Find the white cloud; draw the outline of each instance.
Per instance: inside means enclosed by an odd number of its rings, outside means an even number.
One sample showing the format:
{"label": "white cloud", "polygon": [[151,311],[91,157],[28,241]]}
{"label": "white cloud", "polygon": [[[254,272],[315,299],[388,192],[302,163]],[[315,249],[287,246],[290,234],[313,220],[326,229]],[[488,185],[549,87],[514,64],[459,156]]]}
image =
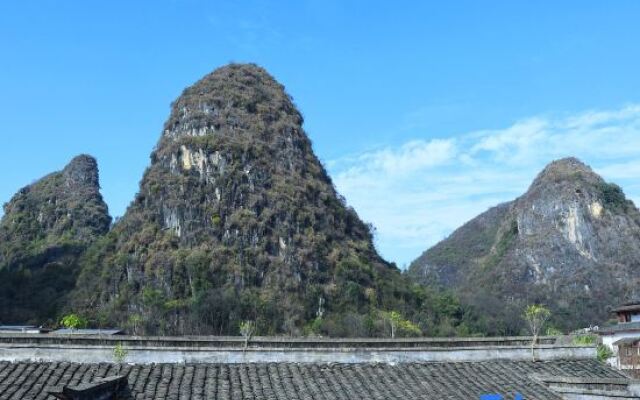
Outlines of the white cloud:
{"label": "white cloud", "polygon": [[477,138],[477,143],[473,144],[470,150],[471,155],[477,155],[482,152],[490,152],[494,158],[501,161],[513,163],[518,162],[529,161],[531,154],[530,149],[547,139],[547,134],[549,126],[549,122],[539,118],[533,118],[531,119],[519,122],[510,127],[503,130],[481,132],[470,135],[470,139]]}
{"label": "white cloud", "polygon": [[640,159],[619,163],[614,163],[597,169],[596,172],[605,176],[612,180],[634,179],[640,182]]}
{"label": "white cloud", "polygon": [[576,156],[592,166],[607,179],[620,183],[631,198],[640,198],[640,105],[632,105],[617,110],[589,111],[574,115],[559,117],[541,116],[525,119],[503,129],[478,131],[446,139],[416,140],[332,161],[328,164],[337,187],[365,220],[373,223],[378,229],[377,243],[382,255],[403,266],[465,222],[488,208],[501,202],[511,200],[524,192],[537,173],[550,161],[567,156]]}
{"label": "white cloud", "polygon": [[[363,154],[357,158],[357,163],[352,167],[356,169],[364,167],[370,170],[374,170],[378,173],[389,175],[407,174],[416,171],[431,167],[443,165],[453,160],[456,153],[455,144],[453,140],[436,139],[428,141],[418,140],[413,140],[404,144],[397,149],[387,148]],[[353,170],[352,173],[361,172]]]}

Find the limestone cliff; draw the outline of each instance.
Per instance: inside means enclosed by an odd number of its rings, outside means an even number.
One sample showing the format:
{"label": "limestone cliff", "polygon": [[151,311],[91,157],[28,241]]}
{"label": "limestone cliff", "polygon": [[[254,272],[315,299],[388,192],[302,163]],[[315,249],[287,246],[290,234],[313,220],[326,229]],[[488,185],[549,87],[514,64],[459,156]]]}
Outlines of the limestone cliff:
{"label": "limestone cliff", "polygon": [[[106,238],[98,243],[86,254],[84,270],[77,287],[74,307],[98,319],[111,321],[139,333],[237,333],[239,321],[255,320],[261,334],[287,333],[300,334],[304,329],[328,331],[333,324],[353,334],[374,334],[364,318],[378,308],[404,310],[403,294],[408,288],[398,270],[381,259],[375,251],[368,228],[337,194],[324,168],[312,151],[311,144],[302,127],[303,119],[282,86],[263,69],[254,65],[233,64],[218,69],[185,90],[172,105],[171,112],[141,183],[139,192],[123,217]],[[338,312],[351,318],[350,322],[331,320]]]}
{"label": "limestone cliff", "polygon": [[487,316],[487,330],[497,333],[518,333],[522,326],[518,315],[524,304],[538,302],[547,304],[555,313],[554,324],[559,328],[570,329],[602,323],[609,318],[606,308],[634,295],[640,276],[640,214],[632,202],[626,199],[621,189],[616,185],[607,183],[587,166],[574,157],[551,162],[538,176],[524,195],[513,201],[493,208],[465,224],[450,236],[427,251],[410,266],[409,274],[427,283],[456,288],[466,301]]}

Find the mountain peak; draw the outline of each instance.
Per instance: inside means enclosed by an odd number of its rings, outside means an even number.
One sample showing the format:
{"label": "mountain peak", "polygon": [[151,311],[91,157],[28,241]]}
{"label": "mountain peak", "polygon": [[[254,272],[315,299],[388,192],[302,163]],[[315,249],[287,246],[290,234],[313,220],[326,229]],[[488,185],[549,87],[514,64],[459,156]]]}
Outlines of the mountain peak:
{"label": "mountain peak", "polygon": [[61,235],[66,235],[66,239],[82,242],[90,242],[98,236],[107,232],[111,221],[107,207],[99,191],[99,175],[97,161],[91,156],[83,154],[73,158],[62,170],[47,175],[19,191],[5,206],[5,214],[0,222],[0,243],[4,234],[11,236],[18,232],[24,237],[40,238],[49,244],[59,242]]}
{"label": "mountain peak", "polygon": [[278,84],[276,81],[266,69],[254,63],[231,63],[224,66],[217,68],[199,80],[193,85],[185,90],[186,91],[194,90],[203,88],[207,82],[212,80],[223,79],[251,85],[257,82],[266,82]]}
{"label": "mountain peak", "polygon": [[279,83],[263,68],[255,64],[229,64],[215,70],[184,90],[178,99],[172,103],[171,115],[165,125],[164,136],[176,139],[186,136],[204,136],[215,133],[222,134],[236,134],[240,132],[256,133],[268,125],[285,117],[292,117],[292,123],[302,125],[302,116],[295,108],[290,97],[285,91],[284,86]]}
{"label": "mountain peak", "polygon": [[98,167],[95,159],[87,155],[80,155],[71,160],[64,169],[49,174],[20,190],[5,206],[5,213],[0,222],[0,305],[0,318],[3,322],[42,323],[47,319],[56,317],[61,309],[80,269],[78,261],[83,251],[100,237],[108,232],[111,221],[107,206],[99,192]]}
{"label": "mountain peak", "polygon": [[62,171],[67,183],[74,186],[79,186],[83,185],[92,186],[98,188],[99,182],[97,160],[93,157],[86,154],[82,154],[73,158]]}
{"label": "mountain peak", "polygon": [[563,186],[592,186],[603,182],[602,178],[598,175],[587,165],[580,160],[574,157],[568,157],[552,161],[536,176],[528,192],[541,188]]}
{"label": "mountain peak", "polygon": [[570,174],[578,172],[593,173],[593,170],[586,164],[581,161],[575,157],[567,157],[552,161],[541,171],[540,175],[559,174]]}

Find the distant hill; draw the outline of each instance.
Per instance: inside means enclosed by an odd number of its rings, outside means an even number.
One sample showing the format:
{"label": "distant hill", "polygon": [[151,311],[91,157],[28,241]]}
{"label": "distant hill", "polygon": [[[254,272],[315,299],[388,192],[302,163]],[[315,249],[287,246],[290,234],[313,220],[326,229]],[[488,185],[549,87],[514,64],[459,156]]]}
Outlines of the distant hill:
{"label": "distant hill", "polygon": [[635,295],[640,276],[640,212],[617,185],[606,182],[576,158],[566,158],[551,163],[539,174],[525,194],[513,201],[496,206],[463,225],[447,238],[428,250],[411,264],[408,275],[427,285],[451,288],[461,296],[463,303],[470,305],[481,315],[480,330],[490,333],[515,334],[522,330],[522,322],[519,316],[525,304],[544,303],[554,311],[554,326],[566,330],[602,323],[609,318],[607,308]]}
{"label": "distant hill", "polygon": [[53,173],[20,190],[4,207],[4,215],[0,223],[0,322],[5,323],[25,322],[42,323],[55,317],[65,303],[67,293],[73,288],[79,267],[76,262],[86,248],[98,238],[108,232],[111,221],[107,207],[99,191],[97,160],[85,154],[73,159],[62,171]]}

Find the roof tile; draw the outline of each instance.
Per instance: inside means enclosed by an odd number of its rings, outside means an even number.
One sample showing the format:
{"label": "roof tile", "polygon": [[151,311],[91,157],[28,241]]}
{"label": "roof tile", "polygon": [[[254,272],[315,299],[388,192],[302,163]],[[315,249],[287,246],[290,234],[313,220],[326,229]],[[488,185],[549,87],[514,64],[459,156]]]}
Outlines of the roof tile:
{"label": "roof tile", "polygon": [[0,399],[54,399],[45,392],[55,385],[72,385],[90,382],[109,376],[128,374],[129,388],[126,399],[197,399],[214,398],[223,400],[248,399],[292,400],[391,399],[396,398],[404,400],[434,398],[465,400],[476,398],[485,393],[500,393],[510,398],[518,391],[528,400],[547,400],[560,399],[559,395],[548,389],[545,384],[533,378],[534,375],[544,375],[583,378],[624,378],[621,374],[594,360],[558,361],[537,362],[509,361],[385,364],[165,364],[139,365],[54,363],[0,362]]}

